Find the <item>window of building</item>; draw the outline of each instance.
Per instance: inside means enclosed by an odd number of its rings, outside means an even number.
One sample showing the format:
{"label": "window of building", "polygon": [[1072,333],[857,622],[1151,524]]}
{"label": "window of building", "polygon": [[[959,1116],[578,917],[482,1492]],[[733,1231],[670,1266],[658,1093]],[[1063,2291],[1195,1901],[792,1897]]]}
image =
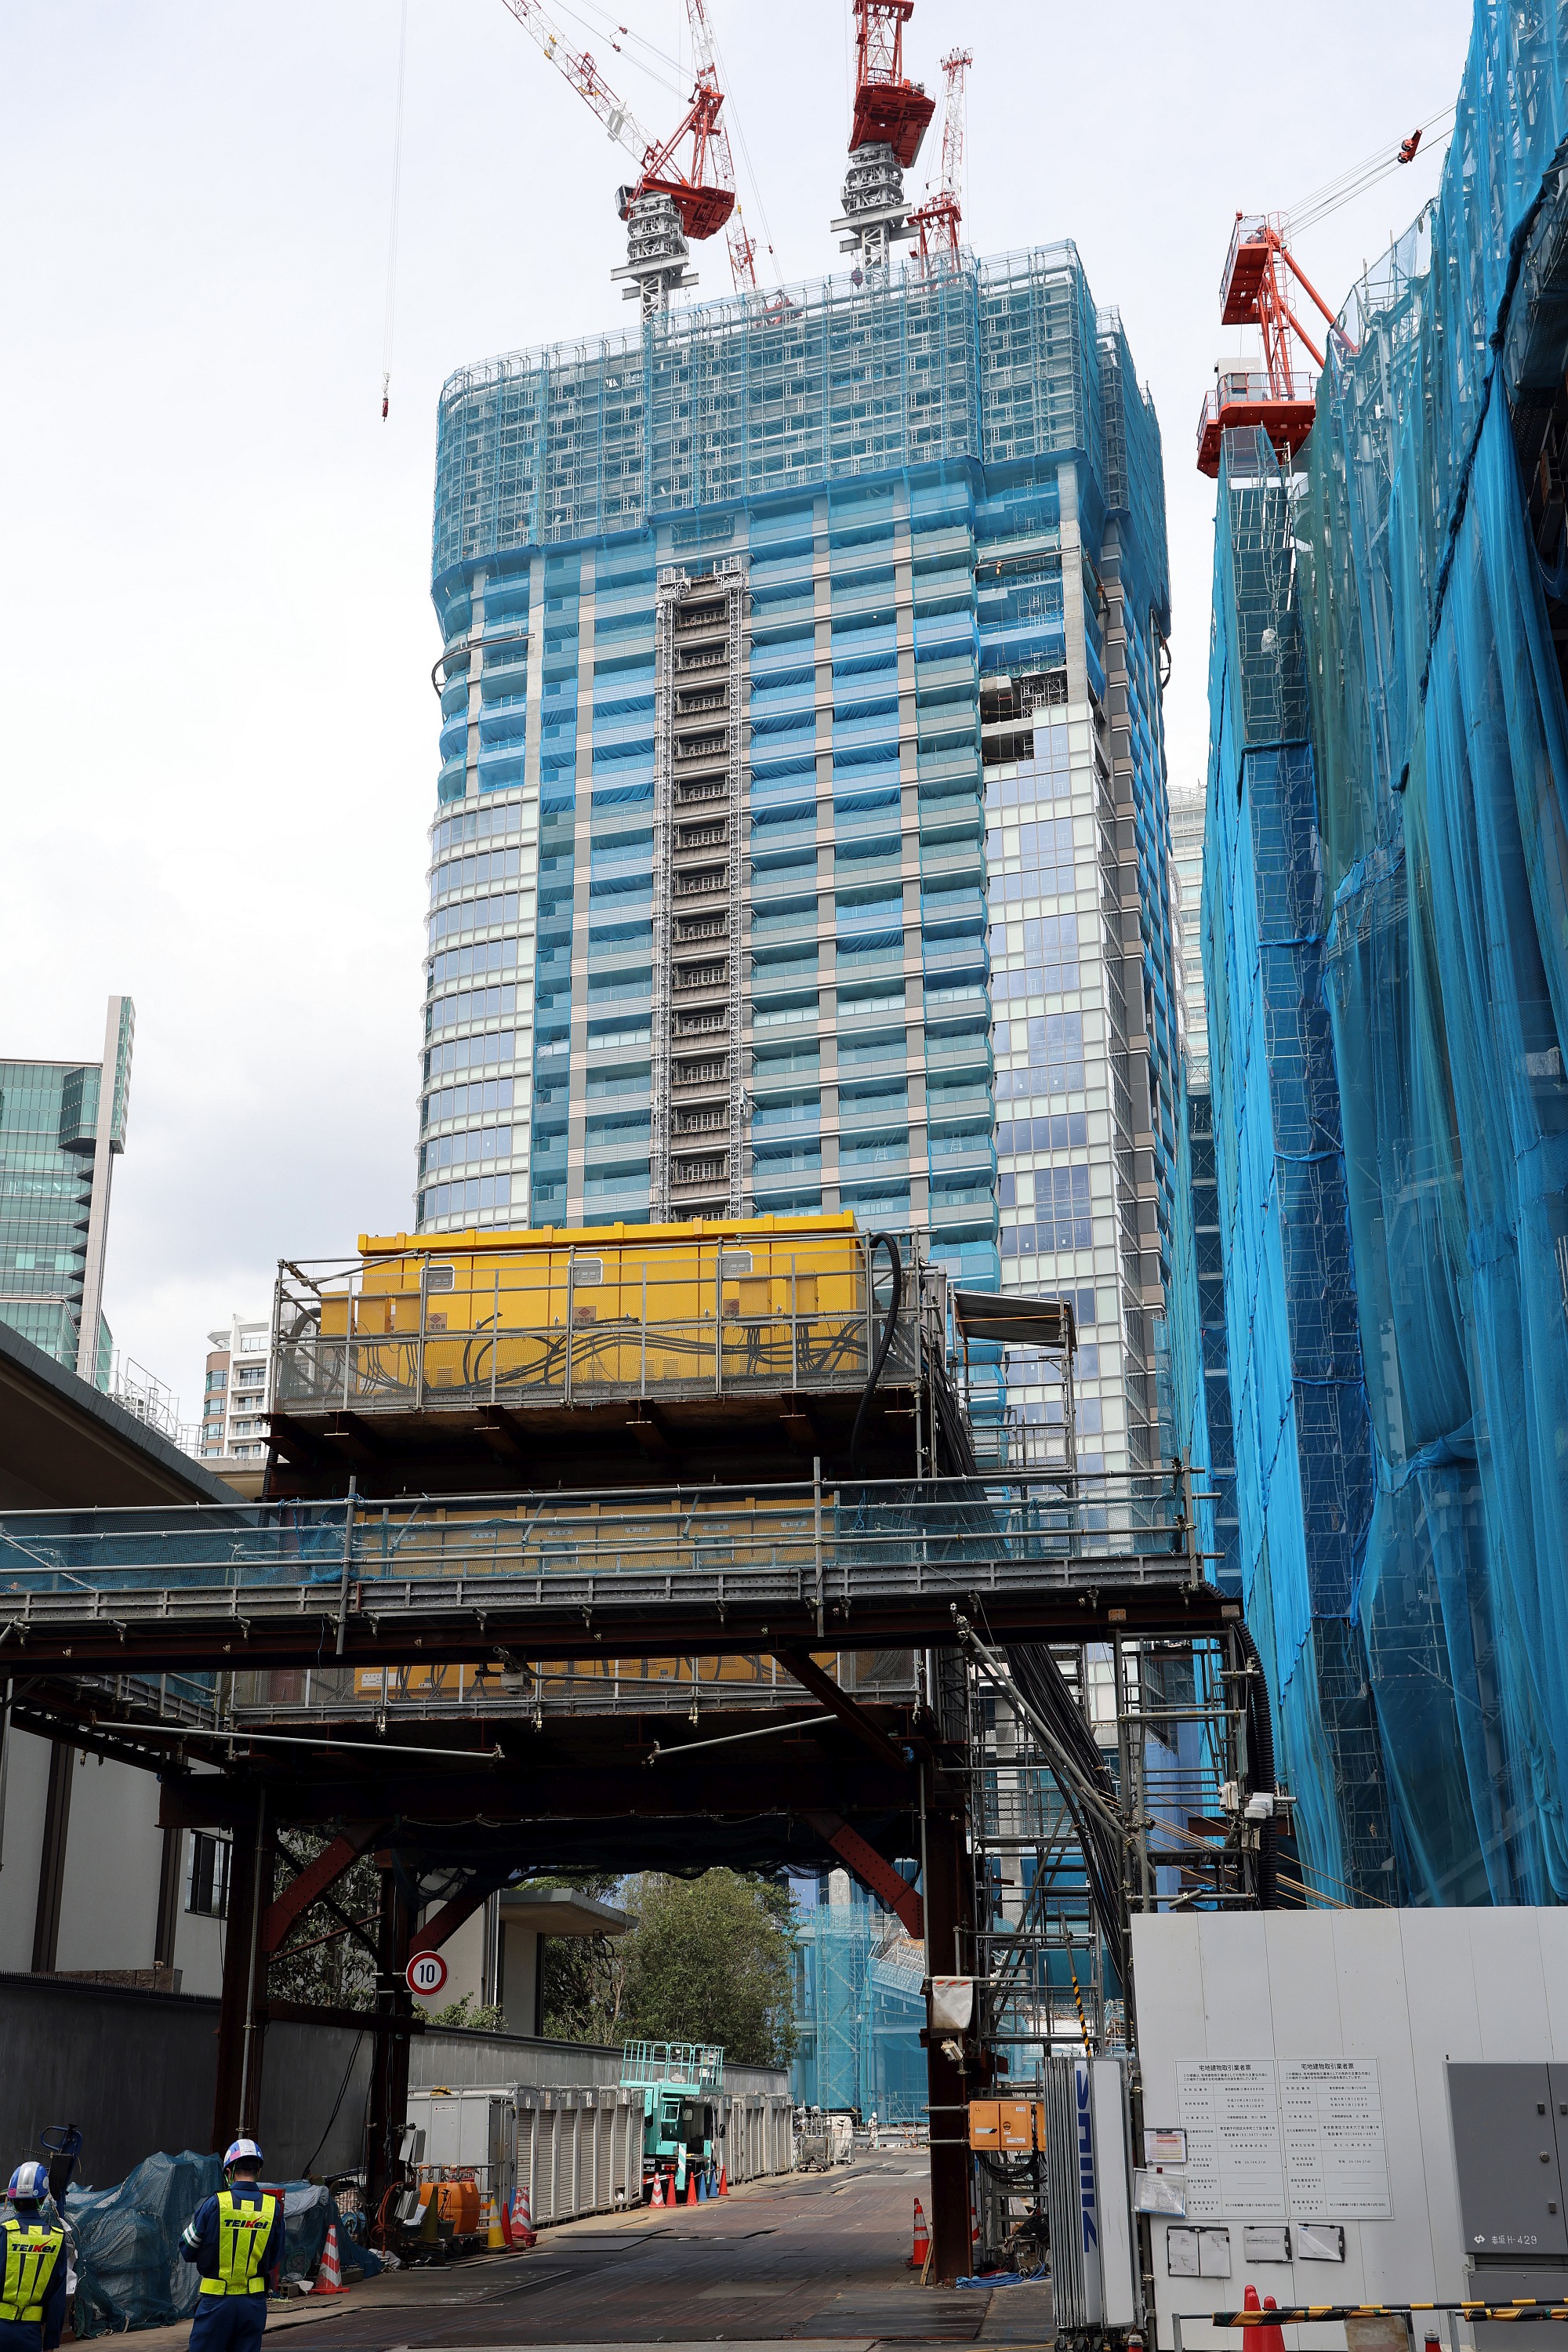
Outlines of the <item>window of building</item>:
{"label": "window of building", "polygon": [[187,1872],[186,1910],[193,1914],[219,1918],[226,1917],[232,1847],[229,1839],[198,1832],[192,1833]]}

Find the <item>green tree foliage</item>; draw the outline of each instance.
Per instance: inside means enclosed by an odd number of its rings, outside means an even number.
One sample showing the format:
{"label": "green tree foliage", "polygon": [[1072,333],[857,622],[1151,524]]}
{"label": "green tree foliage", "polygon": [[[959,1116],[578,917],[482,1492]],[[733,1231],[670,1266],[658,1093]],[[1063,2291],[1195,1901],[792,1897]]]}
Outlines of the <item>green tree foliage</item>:
{"label": "green tree foliage", "polygon": [[[632,1936],[547,1938],[542,1939],[542,2021],[545,2037],[582,2043],[615,2043],[622,2038],[621,2016]],[[576,1873],[531,1884],[567,1886],[601,1901],[621,1901],[616,1891],[621,1883],[613,1875]]]}
{"label": "green tree foliage", "polygon": [[647,1874],[626,1891],[638,1920],[627,1972],[624,2032],[636,2036],[721,2043],[730,2063],[769,2065],[784,2064],[793,2053],[791,1899],[786,1891],[764,1879],[716,1868],[693,1880]]}
{"label": "green tree foliage", "polygon": [[543,1946],[544,2030],[552,2038],[615,2044],[630,2038],[719,2042],[732,2063],[785,2064],[796,2040],[791,2011],[794,1901],[786,1890],[761,1877],[716,1869],[690,1880],[651,1874],[621,1882],[602,1878],[574,1882],[601,1899],[612,1899],[634,1916],[636,1926],[623,1937],[549,1938]]}
{"label": "green tree foliage", "polygon": [[431,2026],[453,2028],[491,2032],[505,2032],[507,2026],[503,2011],[498,2006],[479,2001],[472,1994],[467,1993],[429,2015],[427,2021]]}
{"label": "green tree foliage", "polygon": [[[374,2005],[376,1967],[374,1951],[380,1892],[380,1873],[367,1855],[358,1861],[292,1925],[283,1949],[271,1959],[268,1990],[276,1997],[319,2006],[367,2009]],[[279,1840],[279,1853],[273,1894],[281,1893],[329,1842],[327,1835],[291,1831]]]}

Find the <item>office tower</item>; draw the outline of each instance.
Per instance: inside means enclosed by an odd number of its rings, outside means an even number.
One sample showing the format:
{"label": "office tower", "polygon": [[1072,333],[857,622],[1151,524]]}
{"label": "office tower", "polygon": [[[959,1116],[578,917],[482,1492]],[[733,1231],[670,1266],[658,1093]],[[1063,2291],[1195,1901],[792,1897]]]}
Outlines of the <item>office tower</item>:
{"label": "office tower", "polygon": [[81,1377],[107,1390],[111,1373],[112,1339],[100,1310],[113,1160],[124,1148],[135,1013],[130,997],[110,997],[102,1062],[0,1061],[0,1318]]}
{"label": "office tower", "polygon": [[[432,592],[442,628],[440,768],[432,847],[417,1226],[431,1230],[851,1209],[865,1227],[927,1234],[932,1256],[965,1285],[1070,1296],[1079,1318],[1080,1460],[1114,1466],[1162,1458],[1174,1444],[1167,1297],[1179,1198],[1180,1081],[1160,692],[1168,598],[1160,436],[1116,312],[1096,310],[1074,247],[1061,244],[989,262],[961,258],[690,309],[632,330],[465,368],[444,389],[439,425]],[[1010,1402],[1037,1418],[1050,1399],[1015,1359]],[[1195,1397],[1196,1361],[1182,1361],[1176,1389]]]}
{"label": "office tower", "polygon": [[270,1324],[266,1320],[246,1320],[235,1316],[229,1327],[209,1331],[200,1448],[203,1457],[263,1458],[267,1452],[266,1415],[270,1406]]}
{"label": "office tower", "polygon": [[1170,793],[1171,858],[1173,874],[1172,902],[1180,954],[1182,1006],[1188,1056],[1189,1083],[1207,1084],[1208,1051],[1202,950],[1201,916],[1205,793],[1200,788],[1183,788]]}
{"label": "office tower", "polygon": [[1211,1566],[1216,1580],[1234,1590],[1239,1579],[1239,1560],[1226,1331],[1203,960],[1202,922],[1205,793],[1200,788],[1185,788],[1170,793],[1173,917],[1177,926],[1186,1065],[1186,1089],[1194,1282],[1196,1288],[1207,1443],[1208,1488],[1214,1495],[1212,1524],[1216,1558]]}

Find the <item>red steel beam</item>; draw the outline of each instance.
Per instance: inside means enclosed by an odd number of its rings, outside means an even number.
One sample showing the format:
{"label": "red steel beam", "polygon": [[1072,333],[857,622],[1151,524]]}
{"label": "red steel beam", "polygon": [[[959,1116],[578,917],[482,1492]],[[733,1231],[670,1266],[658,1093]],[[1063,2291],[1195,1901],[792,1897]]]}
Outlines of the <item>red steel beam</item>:
{"label": "red steel beam", "polygon": [[814,1813],[808,1818],[857,1878],[899,1917],[910,1936],[918,1942],[924,1938],[924,1916],[921,1895],[877,1850],[837,1815]]}
{"label": "red steel beam", "polygon": [[437,1950],[510,1876],[510,1865],[500,1872],[479,1873],[463,1892],[450,1899],[412,1938],[408,1956],[410,1959],[423,1952]]}
{"label": "red steel beam", "polygon": [[296,1920],[359,1860],[381,1833],[384,1823],[357,1823],[340,1832],[270,1905],[263,1915],[260,1939],[261,1949],[270,1954],[278,1950]]}

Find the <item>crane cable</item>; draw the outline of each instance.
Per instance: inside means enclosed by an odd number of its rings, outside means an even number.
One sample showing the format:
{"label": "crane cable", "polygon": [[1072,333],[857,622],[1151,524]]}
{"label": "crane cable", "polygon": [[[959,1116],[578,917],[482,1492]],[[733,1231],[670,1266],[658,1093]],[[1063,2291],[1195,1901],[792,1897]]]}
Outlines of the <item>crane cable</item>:
{"label": "crane cable", "polygon": [[1296,205],[1283,208],[1292,234],[1300,235],[1415,159],[1426,133],[1441,123],[1451,129],[1456,110],[1452,102],[1420,125],[1391,153],[1386,144],[1303,196]]}
{"label": "crane cable", "polygon": [[407,25],[407,0],[402,0],[395,131],[389,241],[384,328],[381,416],[384,422],[388,419],[390,375],[392,363],[395,321],[396,268],[399,229],[401,164],[403,136]]}

